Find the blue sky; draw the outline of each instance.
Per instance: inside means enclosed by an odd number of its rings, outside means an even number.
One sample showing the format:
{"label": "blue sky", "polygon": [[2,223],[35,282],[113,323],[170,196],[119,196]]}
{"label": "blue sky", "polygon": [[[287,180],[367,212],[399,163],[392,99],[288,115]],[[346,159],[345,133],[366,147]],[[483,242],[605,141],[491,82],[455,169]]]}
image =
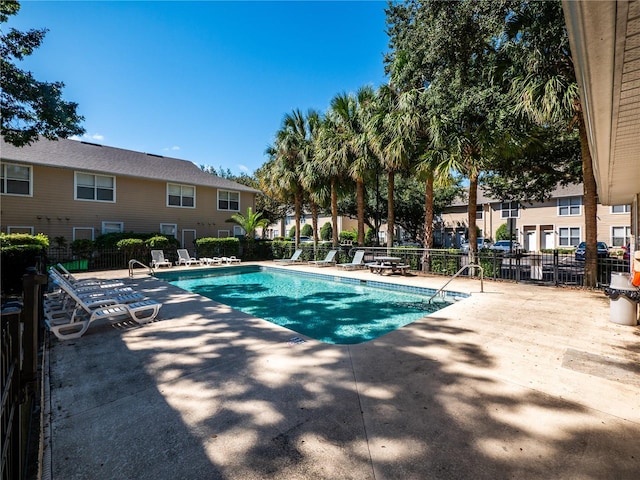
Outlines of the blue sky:
{"label": "blue sky", "polygon": [[378,86],[385,82],[383,56],[387,50],[388,38],[385,32],[385,2],[293,2],[262,2],[76,1],[23,1],[18,15],[10,18],[8,25],[23,30],[34,28],[50,29],[42,46],[20,66],[44,81],[61,81],[65,82],[64,98],[78,103],[86,131],[84,140],[111,146],[186,159],[195,163],[230,169],[234,174],[251,173],[266,161],[264,151],[272,141],[284,115],[296,108],[326,110],[332,97],[341,92],[354,92],[362,85]]}

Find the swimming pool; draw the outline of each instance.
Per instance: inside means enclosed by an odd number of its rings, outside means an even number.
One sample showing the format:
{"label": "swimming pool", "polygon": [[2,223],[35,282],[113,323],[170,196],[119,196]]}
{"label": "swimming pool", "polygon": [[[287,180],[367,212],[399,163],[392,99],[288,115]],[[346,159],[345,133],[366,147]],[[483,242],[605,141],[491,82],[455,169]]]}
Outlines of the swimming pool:
{"label": "swimming pool", "polygon": [[321,274],[314,274],[257,266],[240,266],[188,271],[158,273],[157,276],[183,289],[207,297],[241,311],[272,322],[304,335],[326,343],[341,344],[354,344],[366,342],[413,322],[450,304],[457,298],[467,297],[466,294],[450,292],[444,299],[438,297],[431,305],[428,300],[435,290],[417,287],[405,287],[383,282],[362,280]]}

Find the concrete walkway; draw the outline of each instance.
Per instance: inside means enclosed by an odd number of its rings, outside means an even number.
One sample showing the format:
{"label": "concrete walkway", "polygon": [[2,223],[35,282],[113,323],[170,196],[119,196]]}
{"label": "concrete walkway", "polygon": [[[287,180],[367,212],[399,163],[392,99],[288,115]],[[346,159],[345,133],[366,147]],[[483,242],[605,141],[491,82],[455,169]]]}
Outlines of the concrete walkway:
{"label": "concrete walkway", "polygon": [[[447,289],[471,293],[471,297],[373,341],[357,345],[329,345],[309,339],[301,345],[288,342],[298,334],[146,276],[126,281],[164,304],[157,321],[146,326],[94,324],[80,340],[50,343],[50,468],[54,479],[380,479],[640,479],[640,329],[609,322],[609,300],[600,292],[485,281],[483,294],[478,280],[456,279]],[[393,276],[383,280],[439,288],[445,281],[443,277]],[[336,268],[284,267],[380,280],[379,276],[364,271],[340,272]],[[126,271],[103,274],[125,278]]]}

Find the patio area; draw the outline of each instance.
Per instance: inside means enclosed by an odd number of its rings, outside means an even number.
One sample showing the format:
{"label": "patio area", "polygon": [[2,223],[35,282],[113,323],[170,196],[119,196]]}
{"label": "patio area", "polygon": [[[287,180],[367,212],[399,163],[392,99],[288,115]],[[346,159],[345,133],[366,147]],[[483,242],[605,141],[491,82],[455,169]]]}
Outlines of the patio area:
{"label": "patio area", "polygon": [[[332,345],[305,338],[304,344],[290,341],[301,335],[142,274],[128,280],[126,270],[84,275],[118,278],[164,304],[156,321],[145,326],[96,324],[79,340],[60,342],[52,337],[47,353],[49,394],[45,407],[45,424],[48,428],[44,470],[53,479],[388,479],[550,479],[637,479],[640,469],[640,329],[609,322],[609,300],[602,292],[485,281],[483,294],[478,279],[456,278],[446,289],[469,293],[471,297],[366,344]],[[443,277],[385,276],[383,281],[438,288],[447,280]],[[380,281],[380,276],[364,270],[354,271],[296,266],[283,267]]]}

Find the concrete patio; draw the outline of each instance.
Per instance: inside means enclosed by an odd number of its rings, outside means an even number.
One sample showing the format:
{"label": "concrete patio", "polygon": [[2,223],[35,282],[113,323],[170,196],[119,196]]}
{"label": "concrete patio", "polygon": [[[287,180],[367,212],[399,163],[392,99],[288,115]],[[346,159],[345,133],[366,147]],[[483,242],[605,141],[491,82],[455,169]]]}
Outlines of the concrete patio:
{"label": "concrete patio", "polygon": [[[324,344],[311,339],[301,344],[289,342],[295,333],[142,274],[126,282],[164,304],[157,321],[144,326],[96,324],[80,340],[61,342],[52,337],[48,353],[49,377],[48,434],[44,468],[55,479],[404,479],[637,479],[640,475],[640,329],[609,322],[609,301],[602,292],[485,281],[483,294],[478,280],[457,279],[446,289],[469,293],[471,297],[371,342],[352,346]],[[385,281],[439,288],[447,280],[442,277],[390,276]],[[380,280],[368,271],[340,272],[336,268],[281,267]],[[90,276],[127,278],[126,270]]]}

